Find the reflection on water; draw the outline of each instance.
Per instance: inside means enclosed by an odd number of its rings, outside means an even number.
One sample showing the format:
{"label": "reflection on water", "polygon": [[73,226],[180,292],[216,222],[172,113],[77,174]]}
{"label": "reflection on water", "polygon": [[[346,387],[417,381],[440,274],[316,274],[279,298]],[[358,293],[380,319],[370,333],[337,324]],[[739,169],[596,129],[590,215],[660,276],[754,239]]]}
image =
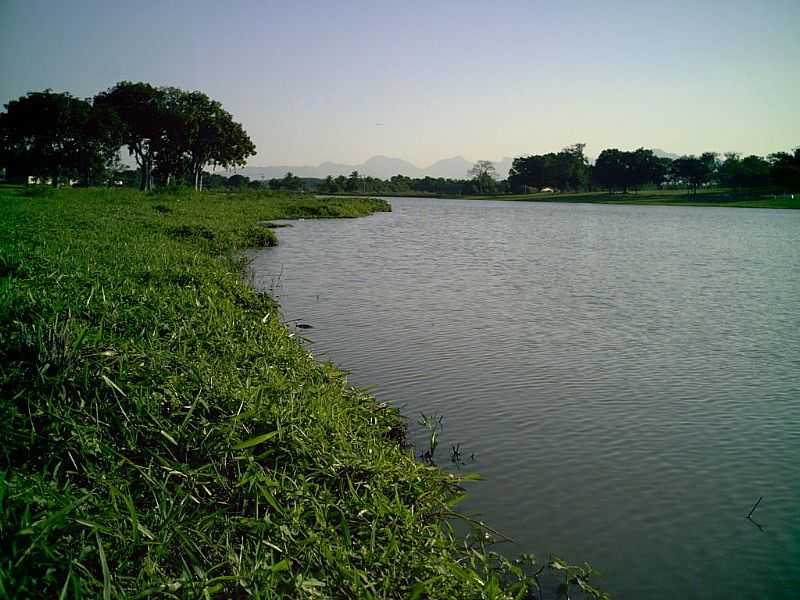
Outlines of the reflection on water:
{"label": "reflection on water", "polygon": [[[653,207],[392,199],[393,212],[356,220],[304,221],[279,231],[280,247],[258,253],[252,265],[257,285],[276,288],[286,320],[300,319],[314,328],[303,332],[316,355],[339,364],[357,385],[377,385],[377,398],[394,402],[415,423],[420,413],[444,416],[440,462],[447,462],[446,449],[458,443],[485,480],[474,485],[462,509],[476,513],[517,542],[503,551],[555,552],[576,561],[588,561],[603,573],[603,587],[619,598],[800,598],[800,212],[686,207]],[[763,531],[745,517],[759,496],[764,498],[753,516]]]}

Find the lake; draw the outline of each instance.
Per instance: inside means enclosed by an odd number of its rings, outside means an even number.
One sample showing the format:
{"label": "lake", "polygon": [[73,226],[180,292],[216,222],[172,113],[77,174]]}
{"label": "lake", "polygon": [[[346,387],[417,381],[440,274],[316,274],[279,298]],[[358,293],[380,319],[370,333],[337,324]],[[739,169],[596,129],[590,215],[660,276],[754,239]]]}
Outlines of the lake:
{"label": "lake", "polygon": [[[306,220],[277,231],[281,246],[257,253],[251,266],[255,284],[279,297],[285,319],[314,327],[298,330],[318,358],[330,360],[348,372],[354,385],[373,386],[377,399],[390,401],[409,417],[418,455],[425,447],[425,432],[417,423],[420,414],[442,416],[443,432],[435,459],[444,467],[479,472],[485,480],[469,484],[470,498],[459,506],[515,540],[497,548],[505,553],[532,552],[544,560],[551,551],[574,562],[588,561],[603,574],[599,585],[619,599],[730,598],[800,598],[800,211],[415,199],[390,199],[394,211],[357,220]],[[459,444],[464,467],[450,463],[450,448]],[[744,518],[758,498],[764,498],[752,517],[762,528]]]}

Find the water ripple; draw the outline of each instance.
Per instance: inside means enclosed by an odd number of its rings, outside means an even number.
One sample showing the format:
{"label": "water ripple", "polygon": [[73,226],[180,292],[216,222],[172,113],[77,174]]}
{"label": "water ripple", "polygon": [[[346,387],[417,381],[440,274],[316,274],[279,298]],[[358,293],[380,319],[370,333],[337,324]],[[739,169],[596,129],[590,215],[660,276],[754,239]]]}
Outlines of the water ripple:
{"label": "water ripple", "polygon": [[[252,265],[255,284],[278,294],[286,320],[300,318],[315,328],[303,333],[316,355],[342,365],[355,385],[377,385],[376,395],[401,407],[414,426],[419,413],[443,415],[442,462],[454,443],[475,460],[466,467],[484,475],[461,509],[476,513],[517,540],[513,550],[557,553],[590,562],[604,573],[603,586],[619,598],[800,598],[800,309],[800,211],[471,202],[393,199],[393,212],[356,220],[302,222],[280,232],[281,246],[257,255]],[[743,518],[757,497],[764,495],[758,514],[766,529],[760,531]],[[425,433],[413,428],[420,445]]]}

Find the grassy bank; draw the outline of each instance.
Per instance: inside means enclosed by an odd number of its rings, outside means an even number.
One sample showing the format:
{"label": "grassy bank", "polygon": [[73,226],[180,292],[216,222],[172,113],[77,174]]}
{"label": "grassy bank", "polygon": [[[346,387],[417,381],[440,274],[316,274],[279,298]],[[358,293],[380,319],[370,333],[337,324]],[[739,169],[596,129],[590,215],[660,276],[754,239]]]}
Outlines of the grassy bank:
{"label": "grassy bank", "polygon": [[[273,302],[241,282],[241,248],[275,244],[275,236],[259,222],[288,217],[356,217],[389,208],[382,201],[241,194],[148,195],[118,190],[32,191],[0,187],[0,550],[0,597],[94,598],[365,597],[500,598],[535,585],[517,566],[455,540],[447,524],[452,504],[461,496],[458,480],[440,470],[420,463],[403,446],[403,421],[396,411],[349,387],[342,373],[313,359],[286,329]],[[550,565],[573,584],[586,586],[581,572],[557,562]]]}

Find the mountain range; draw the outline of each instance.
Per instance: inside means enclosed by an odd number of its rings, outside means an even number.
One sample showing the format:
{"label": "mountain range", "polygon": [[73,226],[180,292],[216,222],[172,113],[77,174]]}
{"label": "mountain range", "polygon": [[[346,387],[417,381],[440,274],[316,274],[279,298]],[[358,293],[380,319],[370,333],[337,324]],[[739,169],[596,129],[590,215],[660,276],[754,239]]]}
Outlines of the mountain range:
{"label": "mountain range", "polygon": [[[461,156],[440,160],[427,167],[422,168],[402,159],[384,156],[374,156],[360,164],[346,164],[331,162],[324,162],[316,166],[293,166],[285,165],[257,167],[251,166],[240,168],[235,171],[254,180],[263,179],[282,178],[289,172],[301,178],[324,178],[330,175],[334,177],[341,175],[346,176],[357,170],[360,175],[386,179],[399,174],[414,178],[423,178],[427,176],[438,178],[466,179],[474,163]],[[500,179],[504,179],[507,175],[513,159],[505,158],[493,163]]]}
{"label": "mountain range", "polygon": [[[341,175],[347,176],[356,170],[360,175],[386,179],[399,174],[414,178],[430,177],[452,179],[466,179],[474,163],[460,156],[440,160],[425,168],[419,167],[403,159],[379,155],[372,157],[360,164],[347,164],[331,162],[324,162],[316,166],[279,165],[275,166],[249,166],[234,170],[252,180],[282,178],[289,172],[301,178],[324,178],[330,175],[334,177]],[[493,161],[499,179],[505,179],[514,159],[506,157],[498,161]],[[659,149],[652,149],[657,157],[674,159],[680,156]],[[229,176],[235,171],[224,173]]]}

